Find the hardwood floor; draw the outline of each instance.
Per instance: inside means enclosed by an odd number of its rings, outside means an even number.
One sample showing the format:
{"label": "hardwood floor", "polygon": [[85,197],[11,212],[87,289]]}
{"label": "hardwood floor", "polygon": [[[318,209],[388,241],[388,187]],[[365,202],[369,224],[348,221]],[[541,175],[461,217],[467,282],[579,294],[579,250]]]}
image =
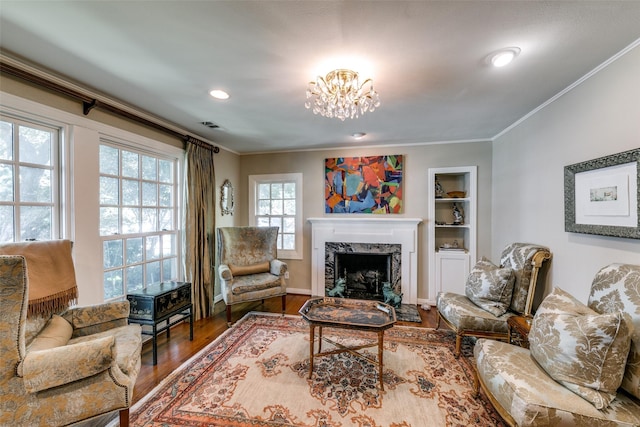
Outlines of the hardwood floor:
{"label": "hardwood floor", "polygon": [[[135,386],[133,399],[135,403],[148,393],[167,376],[225,331],[227,328],[224,303],[220,302],[216,307],[216,314],[211,317],[194,322],[194,341],[189,340],[189,324],[184,322],[171,328],[170,339],[166,339],[166,333],[158,337],[158,348],[157,365],[152,365],[152,346],[151,341],[145,342],[142,352],[142,366]],[[280,298],[271,298],[263,304],[258,302],[234,305],[232,311],[232,321],[236,321],[250,311],[261,311],[278,313],[281,311]],[[436,327],[437,317],[436,309],[426,310],[418,309],[422,319],[422,324],[415,323],[399,322],[397,323],[411,326]],[[309,297],[305,295],[296,295],[290,294],[287,298],[286,314],[297,314],[300,308]],[[446,328],[443,323],[440,328]]]}

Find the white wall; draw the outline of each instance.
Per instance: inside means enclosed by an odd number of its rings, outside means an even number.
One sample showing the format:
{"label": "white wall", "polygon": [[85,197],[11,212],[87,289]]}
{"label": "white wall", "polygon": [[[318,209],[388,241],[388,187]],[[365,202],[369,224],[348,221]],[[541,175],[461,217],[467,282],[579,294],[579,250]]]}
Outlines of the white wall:
{"label": "white wall", "polygon": [[640,147],[640,47],[636,47],[549,104],[495,140],[493,150],[493,166],[492,245],[493,257],[497,258],[502,248],[511,241],[530,241],[548,246],[553,254],[546,282],[546,292],[557,285],[570,293],[586,303],[592,279],[598,269],[612,262],[640,264],[640,240],[571,233],[564,232],[564,166]]}
{"label": "white wall", "polygon": [[74,241],[74,261],[78,286],[78,305],[98,304],[104,302],[102,243],[99,233],[100,210],[99,205],[99,133],[95,130],[79,126],[73,126],[70,137],[71,147],[71,180],[72,190],[70,195],[71,209],[71,224],[70,233],[64,236]]}

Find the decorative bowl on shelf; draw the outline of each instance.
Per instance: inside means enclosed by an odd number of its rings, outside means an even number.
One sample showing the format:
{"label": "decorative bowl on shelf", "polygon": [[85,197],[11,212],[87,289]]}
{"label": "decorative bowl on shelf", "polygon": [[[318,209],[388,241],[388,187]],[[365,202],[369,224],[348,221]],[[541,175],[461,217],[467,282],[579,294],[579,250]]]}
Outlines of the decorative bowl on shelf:
{"label": "decorative bowl on shelf", "polygon": [[466,196],[466,192],[464,191],[450,191],[452,192],[448,192],[447,195],[450,198],[465,198]]}

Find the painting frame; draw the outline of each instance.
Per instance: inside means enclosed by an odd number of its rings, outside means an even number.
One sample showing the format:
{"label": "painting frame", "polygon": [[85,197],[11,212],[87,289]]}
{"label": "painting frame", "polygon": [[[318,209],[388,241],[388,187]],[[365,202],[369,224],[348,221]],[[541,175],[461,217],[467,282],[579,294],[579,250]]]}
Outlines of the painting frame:
{"label": "painting frame", "polygon": [[640,239],[640,158],[640,148],[639,148],[570,165],[564,167],[565,231],[570,232],[636,239]]}
{"label": "painting frame", "polygon": [[325,214],[358,214],[391,215],[404,213],[403,194],[404,158],[402,154],[387,155],[325,158],[324,163],[324,206]]}

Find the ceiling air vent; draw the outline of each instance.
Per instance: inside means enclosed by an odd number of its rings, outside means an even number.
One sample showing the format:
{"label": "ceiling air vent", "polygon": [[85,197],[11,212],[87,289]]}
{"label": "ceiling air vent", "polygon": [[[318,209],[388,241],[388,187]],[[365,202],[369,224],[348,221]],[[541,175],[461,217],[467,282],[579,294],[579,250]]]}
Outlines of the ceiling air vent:
{"label": "ceiling air vent", "polygon": [[200,123],[212,129],[216,129],[220,128],[220,126],[210,121],[205,121]]}

